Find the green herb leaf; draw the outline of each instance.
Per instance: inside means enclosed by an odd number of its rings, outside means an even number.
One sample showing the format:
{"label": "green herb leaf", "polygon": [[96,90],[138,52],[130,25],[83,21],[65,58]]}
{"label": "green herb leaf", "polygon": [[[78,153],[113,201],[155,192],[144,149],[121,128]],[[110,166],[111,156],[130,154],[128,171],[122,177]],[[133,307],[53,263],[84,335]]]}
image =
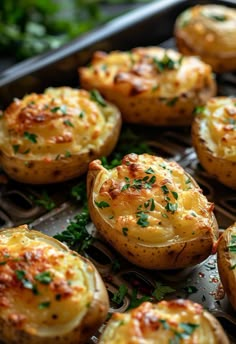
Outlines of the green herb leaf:
{"label": "green herb leaf", "polygon": [[50,271],[46,271],[42,272],[34,276],[35,280],[36,280],[43,284],[50,284],[52,281],[52,277]]}
{"label": "green herb leaf", "polygon": [[144,172],[147,174],[154,174],[155,172],[151,167],[149,168]]}
{"label": "green herb leaf", "polygon": [[146,295],[139,297],[138,296],[138,291],[137,289],[133,289],[132,292],[131,297],[130,304],[127,310],[129,310],[137,307],[141,305],[143,302],[148,301],[152,301],[151,297]]}
{"label": "green herb leaf", "polygon": [[107,105],[106,101],[104,99],[101,95],[98,90],[91,90],[90,92],[91,100],[95,101],[100,105],[103,107],[106,107]]}
{"label": "green herb leaf", "polygon": [[127,236],[128,234],[128,228],[127,227],[123,227],[122,230],[124,236]]}
{"label": "green herb leaf", "polygon": [[56,206],[55,202],[53,200],[48,194],[46,190],[43,190],[42,195],[38,199],[33,196],[31,197],[33,201],[35,204],[43,207],[47,210],[49,211],[55,208]]}
{"label": "green herb leaf", "polygon": [[50,307],[51,302],[50,301],[46,301],[41,303],[38,305],[38,308],[42,310]]}
{"label": "green herb leaf", "polygon": [[142,227],[147,227],[149,224],[148,219],[148,215],[145,213],[141,211],[136,214],[138,219],[137,224],[141,226]]}
{"label": "green herb leaf", "polygon": [[119,287],[118,291],[113,295],[112,300],[114,302],[118,305],[122,305],[121,304],[123,301],[128,292],[128,289],[126,285],[122,284]]}
{"label": "green herb leaf", "polygon": [[64,120],[63,123],[67,126],[74,127],[73,123],[69,120]]}
{"label": "green herb leaf", "polygon": [[158,301],[162,300],[168,294],[172,293],[176,291],[174,288],[164,285],[160,282],[156,282],[155,284],[155,288],[152,294],[156,299]]}
{"label": "green herb leaf", "polygon": [[178,204],[176,203],[172,203],[168,202],[165,208],[168,212],[170,212],[175,213],[173,212],[177,211],[178,207]]}
{"label": "green herb leaf", "polygon": [[37,143],[37,135],[32,133],[26,132],[24,132],[23,136],[27,139],[33,143]]}
{"label": "green herb leaf", "polygon": [[87,205],[85,205],[79,214],[75,216],[73,220],[71,221],[70,222],[66,229],[66,230],[61,233],[56,234],[54,237],[59,240],[65,243],[72,249],[82,254],[85,254],[86,249],[88,249],[95,239],[89,234],[86,227],[91,220],[89,214],[88,210]]}
{"label": "green herb leaf", "polygon": [[19,144],[18,144],[14,144],[16,145],[12,145],[12,147],[15,155],[19,150],[20,146]]}
{"label": "green herb leaf", "polygon": [[110,207],[109,203],[105,202],[106,201],[96,202],[95,200],[95,205],[96,203],[97,207],[102,209],[105,208]]}

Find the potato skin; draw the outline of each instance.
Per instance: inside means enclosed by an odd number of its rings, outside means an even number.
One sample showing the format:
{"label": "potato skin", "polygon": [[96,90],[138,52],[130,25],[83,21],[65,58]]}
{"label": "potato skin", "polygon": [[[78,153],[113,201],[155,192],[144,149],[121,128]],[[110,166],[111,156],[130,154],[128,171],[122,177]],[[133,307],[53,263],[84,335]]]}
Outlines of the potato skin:
{"label": "potato skin", "polygon": [[[221,236],[219,242],[217,250],[217,261],[220,278],[222,282],[225,291],[227,295],[230,302],[236,311],[236,295],[235,293],[236,277],[236,224],[235,222],[234,224],[225,230]],[[231,239],[233,235],[234,239]]]}
{"label": "potato skin", "polygon": [[175,35],[179,51],[185,55],[196,55],[200,56],[202,60],[212,66],[213,70],[219,73],[236,70],[236,9],[235,9],[219,5],[210,4],[206,5],[197,5],[186,10],[178,16],[175,26]]}
{"label": "potato skin", "polygon": [[[0,335],[2,343],[33,344],[47,343],[51,344],[56,342],[60,344],[68,343],[72,344],[85,343],[104,321],[107,314],[109,301],[105,287],[99,274],[91,262],[75,252],[71,251],[64,245],[55,239],[34,230],[28,230],[26,224],[15,228],[2,230],[0,234],[1,256],[1,262],[5,261],[5,264],[1,264],[0,269],[3,270],[1,274],[1,281],[0,302],[2,306],[0,310]],[[77,293],[83,292],[83,298],[90,301],[85,310],[82,302],[80,312],[82,313],[80,319],[78,313],[69,326],[60,319],[60,315],[65,316],[71,321],[69,313],[74,311],[65,306],[67,305],[71,307],[73,302],[73,307],[78,308],[76,294],[71,295],[69,289],[66,291],[64,282],[56,280],[56,269],[62,275],[62,266],[58,265],[58,261],[65,256],[65,263],[69,254],[73,257],[74,264],[72,268],[68,265],[66,275],[66,284],[68,279],[73,279],[73,273],[80,266],[87,278],[79,283],[80,287],[74,287]],[[24,272],[30,282],[32,272],[37,274],[44,272],[43,268],[50,272],[53,277],[50,283],[44,283],[39,280],[35,279],[34,284],[41,293],[35,293],[22,283],[22,287],[19,286],[20,281],[14,280],[14,275],[15,271]],[[36,320],[28,316],[27,309],[30,309],[31,315],[33,311],[31,304],[35,302],[34,298],[40,298],[41,296],[50,301],[48,317],[41,313],[44,318],[44,323],[40,324],[40,314]],[[21,247],[18,258],[14,260],[14,249],[11,251],[11,245],[15,239],[22,240]],[[50,325],[50,307],[54,307],[53,312],[60,312],[56,321],[58,321],[58,328],[55,329],[54,323]],[[49,257],[46,253],[41,256],[41,248],[40,243],[46,244],[49,249]],[[57,309],[54,302],[54,295],[57,302],[62,302],[61,308]],[[9,246],[4,246],[4,237],[9,237]],[[11,264],[16,265],[12,273],[11,271]],[[56,297],[56,295],[61,295],[60,301]],[[13,306],[10,302],[13,294]],[[36,309],[36,313],[45,311]],[[30,260],[30,264],[26,260],[27,256]],[[22,309],[18,308],[21,301]],[[36,270],[33,269],[36,260]],[[36,326],[37,322],[39,320],[39,327]],[[85,291],[86,282],[88,290]],[[64,293],[61,291],[64,287]],[[30,245],[28,242],[30,238]]]}
{"label": "potato skin", "polygon": [[0,161],[3,168],[10,177],[20,182],[32,184],[44,184],[62,182],[79,176],[86,172],[90,161],[101,156],[106,156],[111,153],[118,139],[121,127],[121,115],[116,107],[108,103],[100,104],[92,98],[91,94],[84,90],[78,90],[67,87],[48,88],[43,94],[32,94],[25,96],[22,100],[17,99],[5,110],[0,122]]}
{"label": "potato skin", "polygon": [[192,127],[192,142],[200,162],[209,174],[210,175],[218,180],[225,185],[236,190],[236,125],[235,127],[236,119],[236,98],[218,97],[214,98],[210,99],[195,118]]}
{"label": "potato skin", "polygon": [[[210,255],[218,234],[218,228],[213,212],[212,204],[208,203],[194,180],[176,163],[165,161],[164,159],[145,154],[138,156],[134,154],[129,154],[123,158],[122,164],[116,168],[108,171],[101,166],[101,162],[97,160],[90,163],[87,179],[87,187],[90,216],[97,229],[110,244],[129,261],[141,267],[149,269],[176,269],[192,266],[204,260]],[[126,188],[128,183],[139,183],[142,179],[147,180],[156,179],[152,186],[143,181],[137,188],[133,186]],[[151,167],[154,173],[147,174],[143,172]],[[176,179],[172,179],[172,169]],[[174,209],[178,203],[179,208]],[[185,186],[185,190],[180,189]],[[170,203],[165,200],[170,199]]]}
{"label": "potato skin", "polygon": [[221,325],[214,316],[205,310],[201,305],[188,300],[177,299],[179,300],[163,301],[156,303],[144,302],[138,307],[128,312],[122,314],[114,313],[108,323],[100,339],[99,344],[141,344],[158,343],[167,344],[177,341],[177,336],[183,334],[185,325],[189,330],[180,342],[189,343],[205,344],[209,343],[220,344],[229,344],[229,341]]}
{"label": "potato skin", "polygon": [[95,88],[99,90],[105,98],[117,105],[121,111],[124,122],[151,125],[189,125],[192,120],[194,107],[205,103],[210,97],[215,95],[216,91],[216,85],[211,72],[211,67],[205,64],[195,57],[184,57],[171,49],[167,50],[159,47],[134,48],[129,52],[113,51],[107,54],[103,52],[96,52],[91,62],[91,67],[85,67],[79,68],[79,74],[82,87],[89,90]]}

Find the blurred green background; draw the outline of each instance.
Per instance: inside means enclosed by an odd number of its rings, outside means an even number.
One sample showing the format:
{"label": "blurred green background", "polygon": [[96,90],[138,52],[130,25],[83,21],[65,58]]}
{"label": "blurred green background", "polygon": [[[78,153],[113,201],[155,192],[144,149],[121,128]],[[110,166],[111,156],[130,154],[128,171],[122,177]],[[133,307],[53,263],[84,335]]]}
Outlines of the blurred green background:
{"label": "blurred green background", "polygon": [[16,61],[20,61],[26,58],[31,57],[49,50],[56,48],[78,36],[110,20],[118,15],[128,11],[136,7],[152,1],[153,0],[131,0],[127,1],[121,0],[62,0],[58,1],[54,0],[0,0],[0,50],[1,58],[5,57],[12,58]]}

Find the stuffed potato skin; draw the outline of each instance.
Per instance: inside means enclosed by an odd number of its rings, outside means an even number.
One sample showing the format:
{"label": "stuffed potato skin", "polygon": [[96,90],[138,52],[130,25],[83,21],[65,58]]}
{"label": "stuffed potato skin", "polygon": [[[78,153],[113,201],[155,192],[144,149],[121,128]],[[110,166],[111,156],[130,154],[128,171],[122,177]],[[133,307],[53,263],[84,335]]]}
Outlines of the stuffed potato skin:
{"label": "stuffed potato skin", "polygon": [[109,243],[129,261],[139,266],[149,269],[176,269],[194,265],[202,261],[211,253],[212,247],[218,235],[218,228],[213,212],[213,205],[207,201],[196,183],[177,163],[147,154],[140,155],[130,154],[123,158],[122,164],[111,170],[106,170],[98,159],[90,163],[87,179],[88,202],[91,218],[97,229]]}
{"label": "stuffed potato skin", "polygon": [[0,253],[1,257],[0,274],[0,339],[5,343],[29,344],[54,343],[85,343],[106,318],[109,303],[107,293],[101,278],[94,266],[86,259],[72,251],[55,239],[33,230],[28,230],[27,225],[5,230],[0,231]]}
{"label": "stuffed potato skin", "polygon": [[206,106],[199,109],[199,113],[194,119],[192,127],[192,141],[201,164],[211,176],[215,178],[225,185],[236,190],[236,98],[220,97],[216,97],[209,100],[206,104]]}
{"label": "stuffed potato skin", "polygon": [[96,90],[90,93],[84,90],[79,90],[66,87],[59,88],[49,88],[42,94],[30,94],[21,99],[15,99],[11,105],[6,109],[0,121],[0,160],[3,168],[10,177],[23,183],[42,184],[61,182],[78,176],[86,172],[90,161],[98,157],[109,154],[113,149],[118,139],[121,126],[121,115],[116,107],[101,100]]}
{"label": "stuffed potato skin", "polygon": [[217,260],[218,268],[221,280],[225,291],[227,295],[230,302],[236,311],[236,297],[235,293],[236,277],[236,222],[233,225],[226,229],[220,238],[219,243],[217,250]]}
{"label": "stuffed potato skin", "polygon": [[214,71],[219,72],[224,72],[236,70],[236,9],[231,8],[221,5],[210,4],[206,5],[197,5],[186,10],[180,14],[176,21],[175,30],[177,45],[181,53],[185,55],[197,55],[201,57],[203,61],[211,65]]}
{"label": "stuffed potato skin", "polygon": [[121,111],[124,121],[132,123],[152,125],[190,125],[192,118],[192,113],[195,106],[203,104],[216,93],[216,85],[211,72],[211,67],[202,62],[195,57],[184,57],[180,54],[170,49],[168,50],[158,47],[133,48],[130,52],[113,51],[109,53],[100,52],[96,52],[93,57],[90,67],[83,67],[79,69],[80,80],[83,88],[88,89],[97,88],[105,98],[117,105]]}
{"label": "stuffed potato skin", "polygon": [[152,304],[149,302],[144,302],[138,307],[126,313],[121,314],[117,313],[113,314],[105,329],[98,344],[152,344],[156,343],[167,344],[172,343],[190,344],[194,343],[199,344],[229,344],[229,341],[220,324],[215,317],[205,310],[201,305],[188,300],[183,300],[179,299],[170,301],[162,301],[156,304]]}

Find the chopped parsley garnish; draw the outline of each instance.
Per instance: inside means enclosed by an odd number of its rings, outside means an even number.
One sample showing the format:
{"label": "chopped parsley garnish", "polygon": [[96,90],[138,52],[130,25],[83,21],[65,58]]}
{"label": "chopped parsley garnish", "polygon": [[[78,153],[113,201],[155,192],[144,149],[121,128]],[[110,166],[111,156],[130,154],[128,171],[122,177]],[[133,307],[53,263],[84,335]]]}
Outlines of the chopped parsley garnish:
{"label": "chopped parsley garnish", "polygon": [[120,305],[123,301],[128,291],[128,289],[126,285],[122,284],[119,287],[118,291],[113,295],[112,300],[114,302],[118,305]]}
{"label": "chopped parsley garnish", "polygon": [[143,302],[148,301],[152,301],[152,298],[149,296],[145,295],[141,297],[138,297],[138,291],[137,289],[133,289],[132,292],[131,297],[130,304],[127,310],[129,310],[137,307],[141,305]]}
{"label": "chopped parsley garnish", "polygon": [[66,115],[67,111],[67,106],[65,105],[60,105],[62,106],[58,106],[51,108],[51,109],[50,111],[54,113],[60,111],[61,111],[63,115]]}
{"label": "chopped parsley garnish", "polygon": [[168,194],[169,192],[169,190],[167,186],[166,185],[162,185],[164,186],[161,186],[161,188],[164,194]]}
{"label": "chopped parsley garnish", "polygon": [[33,143],[37,143],[37,135],[32,133],[26,132],[24,132],[24,138],[25,138],[32,142]]}
{"label": "chopped parsley garnish", "polygon": [[137,224],[141,226],[142,227],[147,227],[149,224],[148,220],[148,216],[145,212],[141,211],[138,211],[136,215],[138,219]]}
{"label": "chopped parsley garnish", "polygon": [[165,53],[161,60],[156,57],[153,58],[153,61],[159,72],[163,72],[165,70],[173,70],[179,68],[182,63],[183,57],[181,56],[178,60],[174,60],[171,58]]}
{"label": "chopped parsley garnish", "polygon": [[48,308],[49,308],[49,307],[51,303],[50,301],[46,301],[41,303],[38,305],[38,308],[42,310]]}
{"label": "chopped parsley garnish", "polygon": [[128,234],[128,228],[127,227],[123,227],[122,230],[124,236],[127,236]]}
{"label": "chopped parsley garnish", "polygon": [[56,234],[54,237],[59,240],[65,243],[72,249],[73,249],[79,253],[84,254],[86,249],[91,245],[94,240],[94,239],[88,232],[86,227],[89,223],[91,221],[90,218],[87,206],[84,206],[84,207],[80,213],[76,215],[72,221],[71,220],[69,224],[66,229],[66,230],[61,233]]}
{"label": "chopped parsley garnish", "polygon": [[196,115],[200,114],[205,112],[206,108],[205,106],[196,106],[193,111],[193,114]]}
{"label": "chopped parsley garnish", "polygon": [[79,118],[83,118],[85,116],[85,112],[83,111],[82,110],[79,114]]}
{"label": "chopped parsley garnish", "polygon": [[165,205],[165,209],[169,212],[175,213],[173,212],[177,211],[178,205],[177,203],[173,203],[167,202],[166,207]]}
{"label": "chopped parsley garnish", "polygon": [[49,211],[55,208],[56,206],[55,202],[53,200],[48,194],[46,190],[43,190],[41,195],[39,199],[38,197],[37,199],[33,196],[31,196],[31,198],[35,204],[43,207],[47,210]]}
{"label": "chopped parsley garnish", "polygon": [[84,181],[81,182],[73,186],[71,190],[71,196],[75,198],[77,201],[81,201],[85,204],[87,201],[86,186],[86,182]]}
{"label": "chopped parsley garnish", "polygon": [[167,106],[171,106],[170,107],[175,105],[179,98],[178,97],[174,97],[174,98],[167,100],[166,103]]}
{"label": "chopped parsley garnish", "polygon": [[171,191],[171,192],[173,196],[177,201],[178,198],[178,193],[174,191]]}
{"label": "chopped parsley garnish", "polygon": [[109,203],[105,202],[106,201],[96,202],[95,200],[95,205],[96,203],[97,207],[102,209],[105,208],[110,207]]}
{"label": "chopped parsley garnish", "polygon": [[152,198],[148,200],[144,203],[144,207],[147,208],[150,206],[150,211],[154,211],[155,209],[155,202],[153,198]]}
{"label": "chopped parsley garnish", "polygon": [[16,145],[12,145],[13,150],[15,154],[19,151],[20,145],[18,144],[14,144]]}
{"label": "chopped parsley garnish", "polygon": [[231,235],[231,238],[230,245],[228,245],[228,248],[230,252],[236,252],[236,235]]}
{"label": "chopped parsley garnish", "polygon": [[164,299],[165,295],[175,292],[176,290],[168,286],[164,285],[160,282],[156,282],[155,284],[155,288],[153,292],[152,291],[152,296],[154,296],[157,301]]}
{"label": "chopped parsley garnish", "polygon": [[23,270],[16,270],[15,273],[18,280],[23,284],[24,288],[32,290],[34,294],[38,294],[36,286],[30,281],[26,278],[26,272]]}
{"label": "chopped parsley garnish", "polygon": [[95,90],[91,90],[90,92],[91,100],[95,101],[100,105],[103,107],[106,107],[107,105],[106,101],[104,99],[101,95],[99,91],[94,89]]}
{"label": "chopped parsley garnish", "polygon": [[71,152],[70,151],[66,151],[65,154],[65,156],[66,158],[71,157]]}
{"label": "chopped parsley garnish", "polygon": [[133,179],[132,183],[129,178],[126,177],[125,180],[127,183],[122,187],[121,191],[127,190],[128,188],[132,188],[137,190],[140,189],[144,188],[145,189],[151,189],[153,184],[154,184],[156,180],[156,176],[152,176],[152,177],[145,176],[144,178],[140,179]]}
{"label": "chopped parsley garnish", "polygon": [[50,284],[52,281],[52,277],[50,271],[46,271],[42,272],[34,276],[34,279],[38,281],[43,284]]}
{"label": "chopped parsley garnish", "polygon": [[223,22],[221,21],[226,21],[227,19],[227,18],[224,14],[210,13],[204,13],[203,11],[203,15],[213,20]]}
{"label": "chopped parsley garnish", "polygon": [[183,339],[188,339],[199,326],[198,324],[188,323],[182,323],[184,322],[179,323],[178,327],[177,328],[172,326],[168,321],[164,319],[160,319],[159,322],[162,324],[163,328],[169,331],[172,331],[173,335],[173,337],[169,340],[169,344],[180,344],[180,341]]}
{"label": "chopped parsley garnish", "polygon": [[63,123],[67,126],[74,127],[73,123],[69,120],[64,120]]}
{"label": "chopped parsley garnish", "polygon": [[155,172],[151,167],[149,168],[144,172],[147,174],[154,174]]}

